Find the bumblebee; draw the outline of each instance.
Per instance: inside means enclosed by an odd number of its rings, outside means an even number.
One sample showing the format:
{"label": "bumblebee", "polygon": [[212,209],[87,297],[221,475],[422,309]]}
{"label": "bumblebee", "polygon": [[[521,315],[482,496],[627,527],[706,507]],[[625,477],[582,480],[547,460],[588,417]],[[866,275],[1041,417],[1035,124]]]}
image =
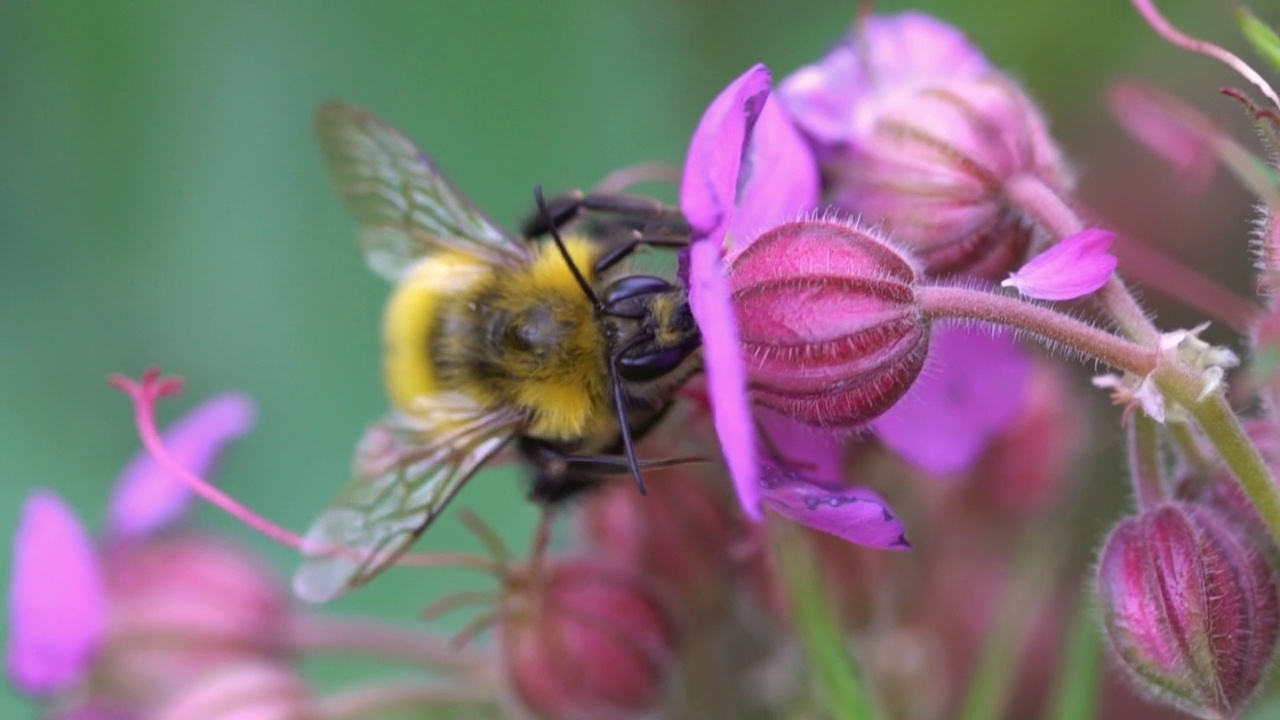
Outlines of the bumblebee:
{"label": "bumblebee", "polygon": [[[409,548],[470,477],[512,441],[532,472],[531,498],[546,505],[561,502],[615,475],[631,474],[644,492],[642,469],[676,461],[641,463],[633,445],[670,408],[676,388],[697,369],[700,341],[684,289],[660,277],[626,273],[625,260],[641,246],[673,247],[687,244],[688,231],[679,212],[643,198],[573,193],[548,201],[535,189],[538,210],[518,236],[506,232],[451,185],[434,163],[401,134],[368,112],[350,105],[330,103],[317,110],[316,130],[333,186],[361,225],[360,244],[372,270],[396,284],[384,314],[384,376],[392,409],[388,417],[371,427],[357,447],[351,480],[309,529],[303,549],[306,559],[294,577],[295,592],[304,599],[323,602],[365,583]],[[590,233],[565,232],[584,215],[603,218]]]}

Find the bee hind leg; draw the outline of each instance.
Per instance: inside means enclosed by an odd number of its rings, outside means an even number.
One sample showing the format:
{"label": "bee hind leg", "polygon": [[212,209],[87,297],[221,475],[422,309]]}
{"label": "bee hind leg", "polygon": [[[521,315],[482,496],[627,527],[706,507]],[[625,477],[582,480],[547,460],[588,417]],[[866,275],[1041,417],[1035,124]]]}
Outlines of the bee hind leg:
{"label": "bee hind leg", "polygon": [[[645,236],[651,236],[656,240],[665,238],[669,240],[683,238],[681,245],[687,244],[689,227],[680,210],[651,199],[639,196],[601,193],[584,193],[578,190],[573,190],[552,198],[547,203],[547,212],[537,211],[522,224],[521,230],[523,237],[536,238],[547,234],[554,230],[560,230],[574,221],[583,213],[594,213],[613,216],[617,219],[635,221],[640,224],[635,230]],[[651,223],[653,232],[643,232]]]}

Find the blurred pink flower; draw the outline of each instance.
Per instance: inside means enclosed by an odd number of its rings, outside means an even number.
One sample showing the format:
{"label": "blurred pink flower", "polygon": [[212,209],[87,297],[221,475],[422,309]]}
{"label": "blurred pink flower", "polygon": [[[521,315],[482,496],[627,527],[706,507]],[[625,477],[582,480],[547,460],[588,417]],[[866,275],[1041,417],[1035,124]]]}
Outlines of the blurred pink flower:
{"label": "blurred pink flower", "polygon": [[1216,139],[1224,134],[1197,110],[1159,88],[1135,81],[1124,81],[1113,84],[1107,93],[1107,106],[1126,131],[1167,164],[1188,193],[1199,195],[1208,186],[1217,164]]}
{"label": "blurred pink flower", "polygon": [[9,676],[21,692],[44,696],[73,686],[86,675],[104,634],[106,607],[100,561],[85,528],[57,495],[47,491],[37,491],[25,501],[15,539],[14,558],[10,589],[10,638],[7,656]]}
{"label": "blurred pink flower", "polygon": [[1091,228],[1071,236],[1054,245],[1028,262],[1002,282],[1002,286],[1015,288],[1019,293],[1029,298],[1053,301],[1073,300],[1096,292],[1106,284],[1115,270],[1118,259],[1109,251],[1117,235],[1107,230]]}
{"label": "blurred pink flower", "polygon": [[1023,405],[1031,371],[1029,358],[1010,333],[985,328],[935,327],[929,357],[920,376],[900,401],[872,423],[872,428],[883,443],[914,466],[932,475],[943,476],[964,471],[978,460],[990,442],[1012,423]]}

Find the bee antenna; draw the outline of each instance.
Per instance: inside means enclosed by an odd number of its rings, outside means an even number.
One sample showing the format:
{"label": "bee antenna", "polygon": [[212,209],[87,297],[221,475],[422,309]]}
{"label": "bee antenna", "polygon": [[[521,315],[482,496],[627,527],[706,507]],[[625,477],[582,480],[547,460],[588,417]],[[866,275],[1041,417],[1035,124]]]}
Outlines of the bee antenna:
{"label": "bee antenna", "polygon": [[581,289],[597,310],[603,310],[604,306],[571,257],[558,230],[555,222],[546,204],[541,185],[535,185],[534,191],[538,212],[546,224],[553,240],[561,255],[571,271]]}

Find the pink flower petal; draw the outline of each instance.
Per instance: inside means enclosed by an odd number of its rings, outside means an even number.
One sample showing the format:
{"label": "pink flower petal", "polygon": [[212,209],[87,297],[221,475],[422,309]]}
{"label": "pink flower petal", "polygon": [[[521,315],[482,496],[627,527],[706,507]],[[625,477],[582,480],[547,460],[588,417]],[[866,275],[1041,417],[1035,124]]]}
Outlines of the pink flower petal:
{"label": "pink flower petal", "polygon": [[762,65],[756,65],[733,82],[713,101],[704,114],[691,140],[680,190],[681,208],[697,237],[721,236],[727,229],[738,199],[738,178],[747,139],[765,105],[770,89],[770,72]]}
{"label": "pink flower petal", "polygon": [[[185,509],[192,495],[186,485],[158,467],[149,454],[144,451],[135,457],[125,469],[117,482],[109,512],[109,525],[112,533],[121,536],[137,536],[151,533],[173,520]],[[255,406],[247,396],[236,394],[223,394],[207,400],[165,431],[164,442],[180,465],[198,476],[207,478],[226,445],[249,431],[255,422]]]}
{"label": "pink flower petal", "polygon": [[816,205],[819,198],[819,171],[811,150],[782,108],[776,98],[770,97],[748,134],[738,177],[739,196],[737,202],[737,211],[730,222],[728,251],[731,255],[742,251],[764,231],[783,222],[793,220]]}
{"label": "pink flower petal", "polygon": [[85,530],[69,508],[54,493],[43,491],[31,495],[25,503],[16,535],[10,593],[10,641],[7,653],[8,670],[13,683],[24,692],[40,696],[68,688],[83,680],[104,632],[105,610],[104,588],[97,555]]}
{"label": "pink flower petal", "polygon": [[843,487],[816,483],[796,473],[766,466],[763,478],[765,506],[790,520],[854,543],[878,548],[907,549],[911,546],[905,536],[902,524],[878,495],[864,488]]}
{"label": "pink flower petal", "polygon": [[1195,194],[1203,192],[1211,179],[1217,164],[1216,142],[1224,133],[1197,110],[1156,87],[1134,82],[1121,82],[1112,86],[1107,95],[1108,106],[1114,116],[1130,134],[1171,167],[1188,192]]}
{"label": "pink flower petal", "polygon": [[1031,260],[1002,283],[1002,286],[1013,287],[1026,297],[1037,299],[1055,301],[1076,299],[1095,292],[1107,283],[1115,269],[1118,260],[1109,251],[1116,233],[1100,229],[1087,229],[1063,240]]}
{"label": "pink flower petal", "polygon": [[899,402],[873,422],[872,427],[882,442],[909,463],[931,475],[944,476],[964,471],[977,461],[990,442],[1015,420],[1024,400],[1031,375],[1030,360],[1009,333],[993,333],[988,329],[942,327],[935,330],[925,368],[913,386]]}
{"label": "pink flower petal", "polygon": [[757,463],[755,429],[747,394],[746,370],[740,354],[736,321],[727,283],[720,262],[720,250],[717,244],[701,241],[693,244],[689,252],[690,263],[689,288],[691,310],[702,333],[705,371],[715,427],[729,471],[745,513],[754,520],[761,520],[759,470]]}
{"label": "pink flower petal", "polygon": [[801,68],[783,81],[779,93],[786,108],[804,132],[820,146],[828,148],[858,140],[866,131],[866,126],[887,106],[926,87],[980,77],[991,71],[990,65],[980,51],[957,29],[925,14],[907,12],[890,16],[871,16],[855,24],[844,41],[835,46],[821,62]]}

